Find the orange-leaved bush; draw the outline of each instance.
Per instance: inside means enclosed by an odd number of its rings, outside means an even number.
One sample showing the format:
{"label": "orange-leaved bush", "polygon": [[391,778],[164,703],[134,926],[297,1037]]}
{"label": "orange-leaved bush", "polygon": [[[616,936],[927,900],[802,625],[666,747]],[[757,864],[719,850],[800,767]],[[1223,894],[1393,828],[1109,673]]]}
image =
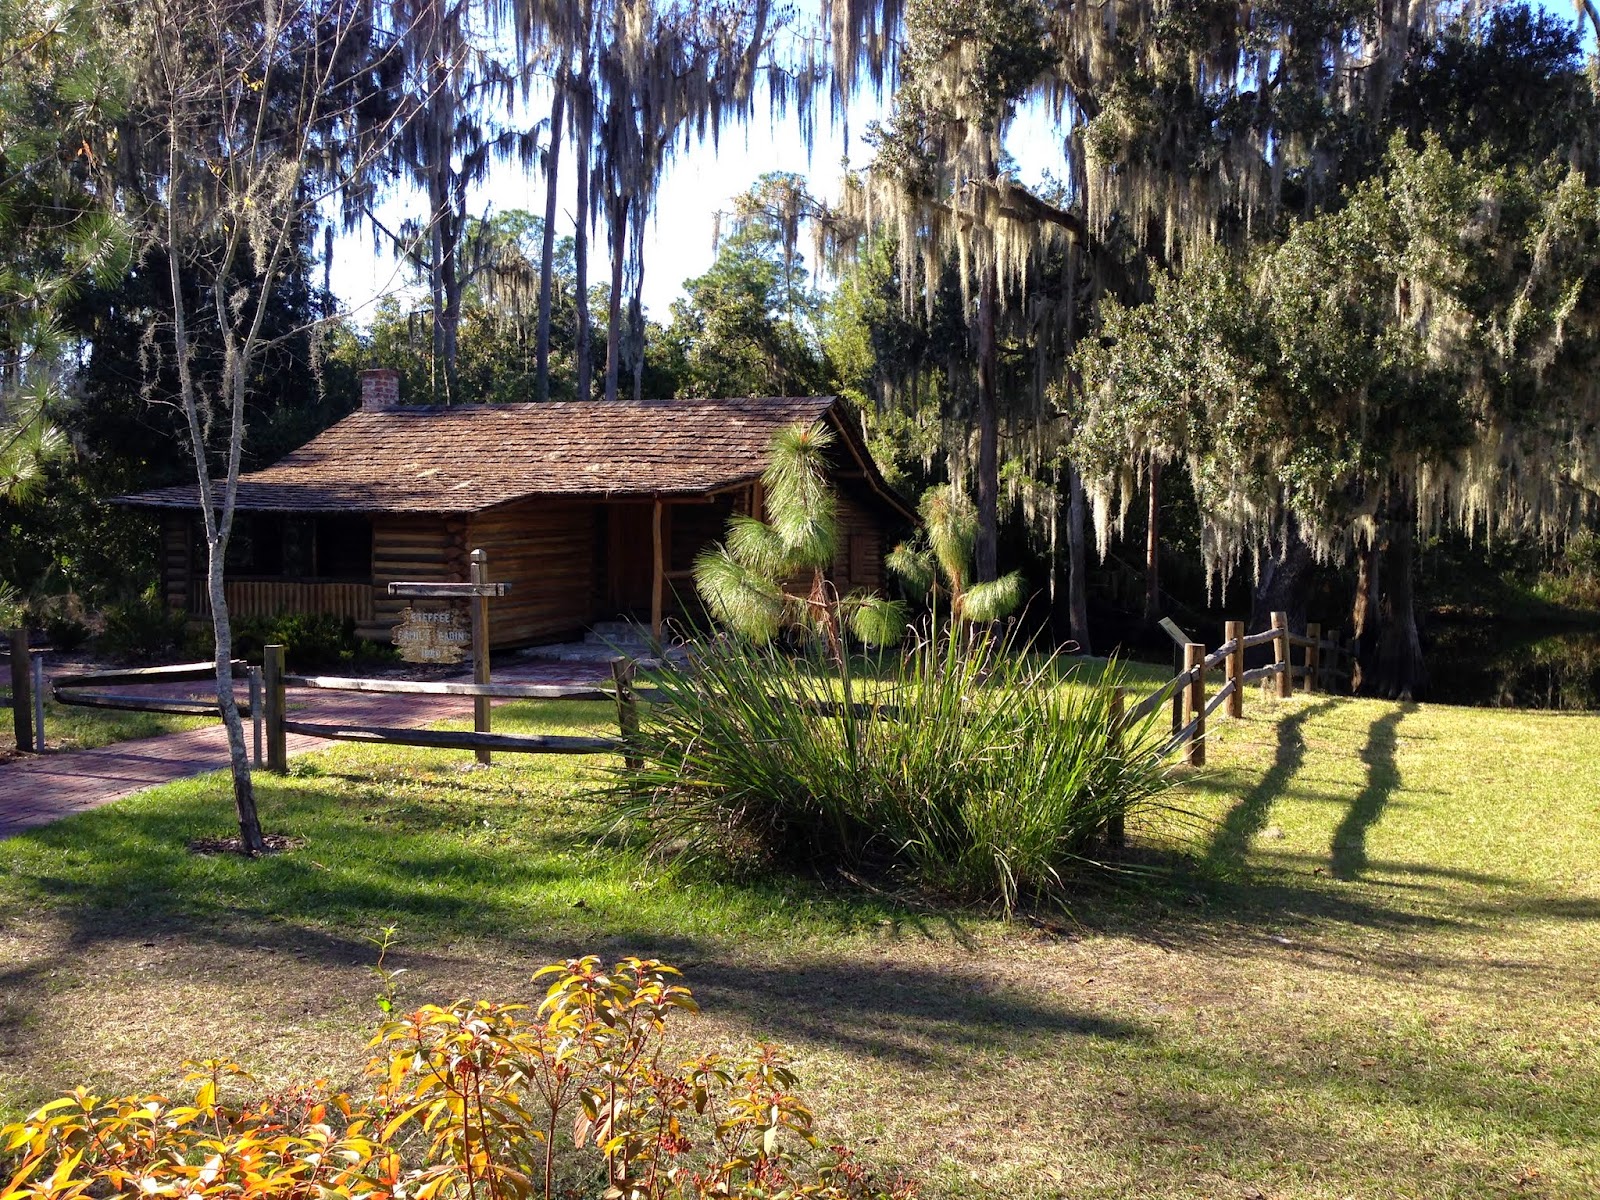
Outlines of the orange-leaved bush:
{"label": "orange-leaved bush", "polygon": [[296,1200],[553,1200],[556,1195],[624,1200],[813,1197],[823,1200],[910,1200],[910,1184],[878,1185],[845,1147],[821,1145],[787,1059],[771,1046],[670,1065],[664,1058],[663,1037],[670,1015],[697,1007],[674,969],[654,960],[626,959],[608,970],[590,956],[542,969],[534,978],[553,977],[538,1008],[478,1001],[426,1007],[381,1025],[373,1041],[373,1095],[362,1103],[319,1082],[238,1101],[223,1095],[251,1079],[237,1064],[209,1060],[191,1065],[186,1081],[197,1085],[189,1103],[154,1094],[103,1099],[81,1088],[0,1131],[0,1151],[15,1162],[0,1200],[69,1200],[116,1196]]}

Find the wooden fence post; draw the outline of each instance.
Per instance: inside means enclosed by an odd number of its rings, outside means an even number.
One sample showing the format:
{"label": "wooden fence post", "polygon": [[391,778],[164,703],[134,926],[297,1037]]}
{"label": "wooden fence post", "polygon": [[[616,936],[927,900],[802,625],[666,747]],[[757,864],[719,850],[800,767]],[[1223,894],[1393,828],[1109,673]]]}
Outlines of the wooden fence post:
{"label": "wooden fence post", "polygon": [[36,752],[43,753],[46,749],[44,676],[44,658],[43,651],[30,655],[30,681],[33,707],[34,747]]}
{"label": "wooden fence post", "polygon": [[[489,638],[488,595],[474,595],[470,600],[475,683],[487,685],[491,680]],[[486,551],[478,547],[470,553],[470,582],[475,585],[485,585],[489,583]],[[491,731],[491,698],[484,696],[474,697],[474,732],[487,733]],[[474,752],[478,763],[486,766],[491,764],[492,756],[488,749],[479,749]]]}
{"label": "wooden fence post", "polygon": [[1227,715],[1232,719],[1242,719],[1244,686],[1242,678],[1244,673],[1245,655],[1243,640],[1245,636],[1245,623],[1241,621],[1227,621],[1225,625],[1225,641],[1233,643],[1233,647],[1226,660],[1226,681],[1234,686],[1227,702]]}
{"label": "wooden fence post", "polygon": [[[1171,700],[1171,732],[1175,735],[1184,727],[1184,688],[1175,688]],[[1184,671],[1185,651],[1184,645],[1174,644],[1174,676],[1180,675]]]}
{"label": "wooden fence post", "polygon": [[17,749],[23,752],[30,751],[34,745],[32,726],[33,718],[33,706],[31,694],[31,674],[29,664],[28,632],[24,627],[10,630],[10,666],[14,736]]}
{"label": "wooden fence post", "polygon": [[1274,640],[1275,664],[1279,669],[1276,678],[1278,698],[1284,699],[1292,697],[1291,650],[1289,639],[1288,616],[1287,612],[1272,612],[1271,617],[1271,626],[1277,635]]}
{"label": "wooden fence post", "polygon": [[1341,631],[1339,627],[1332,627],[1326,631],[1325,640],[1328,644],[1330,651],[1324,671],[1325,675],[1325,689],[1331,691],[1337,689],[1337,679],[1334,673],[1342,668]]}
{"label": "wooden fence post", "polygon": [[283,774],[287,772],[286,735],[285,727],[284,645],[266,645],[263,649],[263,663],[262,668],[265,697],[267,757],[267,767],[272,773]]}
{"label": "wooden fence post", "polygon": [[1321,636],[1321,627],[1319,623],[1308,623],[1306,627],[1306,636],[1310,643],[1306,651],[1306,690],[1308,694],[1315,693],[1319,687]]}
{"label": "wooden fence post", "polygon": [[258,768],[263,766],[264,749],[263,742],[264,716],[263,710],[264,694],[262,668],[251,666],[248,672],[249,703],[252,722],[253,742],[252,764]]}
{"label": "wooden fence post", "polygon": [[1205,722],[1204,718],[1205,702],[1205,673],[1203,665],[1206,656],[1204,644],[1190,643],[1185,646],[1185,670],[1195,672],[1186,688],[1185,725],[1195,721],[1195,728],[1186,748],[1186,761],[1195,767],[1205,763]]}
{"label": "wooden fence post", "polygon": [[[1108,742],[1114,753],[1120,751],[1124,737],[1126,692],[1125,687],[1119,685],[1112,689],[1108,706]],[[1106,819],[1105,834],[1108,847],[1113,852],[1121,852],[1126,846],[1125,813],[1119,808]]]}
{"label": "wooden fence post", "polygon": [[625,749],[625,766],[632,771],[642,767],[642,760],[635,755],[626,753],[626,748],[631,747],[639,729],[637,699],[632,686],[637,664],[631,659],[619,658],[612,661],[611,668],[616,691],[619,730]]}

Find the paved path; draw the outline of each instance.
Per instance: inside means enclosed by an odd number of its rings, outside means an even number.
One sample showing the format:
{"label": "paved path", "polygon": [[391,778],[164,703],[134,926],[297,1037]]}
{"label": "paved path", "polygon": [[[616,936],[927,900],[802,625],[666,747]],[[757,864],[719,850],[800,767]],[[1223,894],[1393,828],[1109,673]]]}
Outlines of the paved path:
{"label": "paved path", "polygon": [[[220,723],[193,730],[121,742],[96,749],[24,756],[0,765],[0,840],[72,815],[108,804],[149,787],[227,766],[226,735]],[[291,690],[289,706],[297,718],[402,727],[422,726],[444,719],[472,715],[472,700],[466,697],[401,696]],[[578,664],[518,663],[495,669],[496,682],[536,682],[589,683],[609,678],[609,668]],[[329,746],[326,740],[291,734],[286,739],[290,756]]]}

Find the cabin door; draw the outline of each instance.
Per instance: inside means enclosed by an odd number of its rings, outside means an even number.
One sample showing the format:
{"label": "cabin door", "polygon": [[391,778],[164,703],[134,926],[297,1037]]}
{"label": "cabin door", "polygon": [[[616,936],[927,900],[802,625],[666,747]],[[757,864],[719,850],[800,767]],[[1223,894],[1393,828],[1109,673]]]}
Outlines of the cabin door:
{"label": "cabin door", "polygon": [[[608,602],[614,616],[648,620],[651,611],[652,593],[653,547],[652,502],[611,504],[607,509],[607,558]],[[664,536],[670,536],[667,527],[672,509],[668,505],[663,513]]]}

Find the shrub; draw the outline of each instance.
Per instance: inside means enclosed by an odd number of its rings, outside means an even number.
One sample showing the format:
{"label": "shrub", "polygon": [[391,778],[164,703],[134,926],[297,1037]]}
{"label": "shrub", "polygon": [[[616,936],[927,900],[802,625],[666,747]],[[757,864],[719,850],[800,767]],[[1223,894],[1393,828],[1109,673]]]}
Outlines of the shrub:
{"label": "shrub", "polygon": [[1008,912],[1022,899],[1059,895],[1073,869],[1104,861],[1100,848],[1109,822],[1156,803],[1170,785],[1150,721],[1113,737],[1110,727],[1113,677],[1090,684],[1062,671],[1057,657],[1030,657],[1012,640],[967,629],[959,637],[919,638],[882,681],[853,677],[849,664],[815,652],[795,658],[755,644],[725,641],[702,648],[685,671],[659,674],[662,702],[655,704],[613,791],[625,827],[640,831],[654,849],[677,859],[751,859],[784,866],[826,863],[898,870],[918,886],[970,901],[993,902]]}
{"label": "shrub", "polygon": [[46,640],[57,652],[70,653],[79,648],[88,640],[90,633],[88,626],[81,620],[66,614],[57,614],[47,618],[43,624]]}
{"label": "shrub", "polygon": [[845,1149],[819,1147],[810,1110],[793,1094],[794,1074],[781,1053],[763,1045],[740,1057],[706,1056],[678,1067],[663,1061],[663,1033],[670,1015],[696,1007],[672,968],[651,960],[627,959],[606,972],[593,957],[538,972],[555,977],[531,1020],[524,1006],[464,1001],[384,1022],[373,1041],[375,1096],[362,1104],[319,1083],[231,1101],[223,1090],[250,1079],[234,1063],[190,1063],[193,1101],[175,1104],[157,1095],[102,1100],[81,1088],[0,1131],[3,1147],[21,1160],[0,1200],[73,1200],[85,1196],[184,1196],[194,1200],[311,1198],[517,1200],[585,1195],[620,1200],[708,1200],[712,1197],[810,1196],[825,1200],[910,1200],[910,1187],[878,1188]]}
{"label": "shrub", "polygon": [[393,657],[392,651],[356,637],[354,620],[325,614],[284,613],[271,617],[244,618],[234,623],[234,654],[259,662],[262,647],[268,644],[284,644],[286,664],[293,670],[307,670],[354,662],[385,661]]}
{"label": "shrub", "polygon": [[150,658],[168,654],[182,644],[186,622],[184,615],[168,607],[154,585],[139,595],[119,603],[108,605],[103,612],[103,627],[98,639],[99,647],[110,655],[138,658]]}

